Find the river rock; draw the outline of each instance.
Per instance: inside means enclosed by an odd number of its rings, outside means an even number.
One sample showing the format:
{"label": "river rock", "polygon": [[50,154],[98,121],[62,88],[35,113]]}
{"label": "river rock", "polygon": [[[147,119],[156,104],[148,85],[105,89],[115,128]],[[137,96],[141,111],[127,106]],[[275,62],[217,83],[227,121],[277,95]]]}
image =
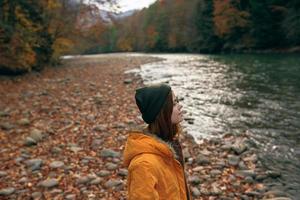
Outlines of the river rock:
{"label": "river rock", "polygon": [[197,164],[201,165],[205,165],[210,163],[210,162],[209,158],[202,154],[199,154],[196,158],[195,160]]}
{"label": "river rock", "polygon": [[195,185],[201,184],[200,183],[201,181],[199,177],[195,175],[191,176],[188,178],[188,180],[189,182]]}
{"label": "river rock", "polygon": [[102,178],[96,177],[96,178],[92,180],[89,184],[92,185],[96,185],[100,184],[100,183],[102,180]]}
{"label": "river rock", "polygon": [[269,171],[266,171],[267,176],[271,177],[272,178],[276,178],[281,176],[281,173],[280,172],[268,170]]}
{"label": "river rock", "polygon": [[30,125],[30,120],[27,118],[23,118],[21,119],[17,122],[19,125],[26,126]]}
{"label": "river rock", "polygon": [[7,172],[5,171],[0,171],[0,178],[6,176],[7,176]]}
{"label": "river rock", "polygon": [[93,140],[91,145],[92,149],[96,149],[100,148],[102,143],[103,143],[103,140],[101,139],[95,139]]}
{"label": "river rock", "polygon": [[40,192],[33,192],[31,195],[32,198],[34,199],[38,199],[42,198],[42,193]]}
{"label": "river rock", "polygon": [[37,142],[40,142],[43,138],[44,137],[42,131],[41,131],[37,129],[33,129],[30,133],[30,136],[29,137],[33,139]]}
{"label": "river rock", "polygon": [[111,174],[111,172],[107,170],[102,170],[96,173],[96,174],[101,177],[105,177]]}
{"label": "river rock", "polygon": [[231,155],[229,155],[228,157],[228,161],[227,159],[229,165],[236,166],[237,166],[240,160],[240,157]]}
{"label": "river rock", "polygon": [[3,196],[7,196],[12,194],[16,191],[15,188],[11,187],[7,188],[5,188],[0,190],[0,195]]}
{"label": "river rock", "polygon": [[118,165],[113,163],[112,163],[109,162],[105,164],[105,167],[109,170],[114,170],[118,168]]}
{"label": "river rock", "polygon": [[86,184],[91,181],[91,177],[87,176],[81,176],[83,177],[79,177],[76,182],[78,184]]}
{"label": "river rock", "polygon": [[120,180],[116,179],[112,179],[108,181],[104,184],[105,189],[106,188],[110,188],[115,187],[121,185],[122,185],[123,182]]}
{"label": "river rock", "polygon": [[53,161],[50,165],[51,168],[60,168],[64,167],[64,162],[60,161]]}
{"label": "river rock", "polygon": [[74,194],[69,194],[65,196],[65,200],[76,200],[76,195]]}
{"label": "river rock", "polygon": [[97,125],[92,129],[96,131],[102,132],[107,130],[107,126],[103,125]]}
{"label": "river rock", "polygon": [[222,172],[220,170],[214,169],[210,171],[211,176],[214,177],[220,175]]}
{"label": "river rock", "polygon": [[121,176],[127,177],[126,176],[128,175],[128,170],[126,169],[120,169],[117,174]]}
{"label": "river rock", "polygon": [[235,171],[235,174],[240,177],[244,177],[251,176],[249,177],[255,178],[256,176],[256,172],[255,174],[254,170],[239,170]]}
{"label": "river rock", "polygon": [[39,186],[46,188],[51,188],[57,186],[59,183],[57,179],[51,178],[52,179],[48,179],[40,182],[38,185]]}
{"label": "river rock", "polygon": [[28,160],[25,162],[26,166],[31,168],[32,171],[36,170],[40,170],[41,167],[43,163],[43,160],[39,159],[32,159]]}
{"label": "river rock", "polygon": [[239,155],[245,151],[247,150],[247,146],[243,143],[238,143],[233,145],[232,144],[231,149],[238,155]]}
{"label": "river rock", "polygon": [[111,149],[104,149],[100,152],[100,156],[104,158],[113,157],[113,158],[116,157],[120,157],[120,153],[115,151]]}
{"label": "river rock", "polygon": [[9,130],[14,128],[15,126],[7,122],[2,122],[4,123],[0,123],[0,127],[4,130]]}
{"label": "river rock", "polygon": [[37,144],[37,140],[36,142],[33,138],[29,137],[26,137],[24,143],[24,145],[28,146],[32,146]]}
{"label": "river rock", "polygon": [[191,190],[193,196],[196,197],[200,196],[201,194],[198,188],[194,187],[192,187]]}
{"label": "river rock", "polygon": [[129,84],[132,83],[132,79],[126,79],[122,82],[125,84]]}

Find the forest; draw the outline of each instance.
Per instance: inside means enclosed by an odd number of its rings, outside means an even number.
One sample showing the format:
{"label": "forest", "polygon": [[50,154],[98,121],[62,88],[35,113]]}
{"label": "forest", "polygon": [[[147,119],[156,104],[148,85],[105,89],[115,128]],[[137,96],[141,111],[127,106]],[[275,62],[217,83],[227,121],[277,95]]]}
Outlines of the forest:
{"label": "forest", "polygon": [[[82,1],[66,0],[43,0],[39,1],[29,0],[18,0],[14,1],[0,0],[0,73],[17,73],[28,72],[32,70],[40,70],[46,66],[58,64],[61,56],[67,54],[90,54],[112,52],[181,52],[204,53],[237,52],[248,52],[264,50],[283,51],[293,51],[299,49],[300,41],[300,2],[296,0],[287,1],[281,0],[193,0],[186,1],[182,0],[158,0],[148,8],[138,11],[128,17],[120,19],[111,18],[109,22],[100,17],[101,7],[105,1],[90,0],[88,4]],[[117,4],[117,1],[106,1],[111,4]]]}

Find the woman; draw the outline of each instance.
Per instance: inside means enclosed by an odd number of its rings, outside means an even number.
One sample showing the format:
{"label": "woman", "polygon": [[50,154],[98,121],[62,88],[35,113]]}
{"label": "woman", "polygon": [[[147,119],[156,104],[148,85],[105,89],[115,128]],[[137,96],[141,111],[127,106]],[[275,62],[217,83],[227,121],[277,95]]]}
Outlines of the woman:
{"label": "woman", "polygon": [[165,84],[160,84],[141,88],[137,90],[135,95],[136,103],[142,115],[143,120],[148,124],[147,128],[142,131],[134,131],[129,134],[124,151],[124,164],[128,169],[128,177],[127,181],[128,187],[128,200],[191,200],[186,181],[184,170],[184,160],[181,147],[178,140],[178,125],[183,120],[181,106],[178,102],[169,86]]}

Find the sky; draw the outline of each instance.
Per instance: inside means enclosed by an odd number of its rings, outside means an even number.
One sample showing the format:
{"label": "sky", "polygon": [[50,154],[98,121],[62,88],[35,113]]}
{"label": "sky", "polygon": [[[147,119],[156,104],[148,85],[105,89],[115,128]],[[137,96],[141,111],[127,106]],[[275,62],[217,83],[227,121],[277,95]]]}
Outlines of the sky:
{"label": "sky", "polygon": [[155,2],[157,0],[119,0],[120,10],[120,11],[124,12],[125,11],[136,9],[141,9],[145,7],[147,7],[151,4]]}

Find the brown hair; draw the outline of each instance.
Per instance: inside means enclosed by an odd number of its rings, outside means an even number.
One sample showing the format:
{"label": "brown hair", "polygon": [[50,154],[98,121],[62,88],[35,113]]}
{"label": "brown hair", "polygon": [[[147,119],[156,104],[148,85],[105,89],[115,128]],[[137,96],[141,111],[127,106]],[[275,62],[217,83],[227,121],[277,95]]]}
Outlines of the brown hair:
{"label": "brown hair", "polygon": [[170,91],[164,104],[161,110],[157,116],[154,122],[148,125],[148,129],[150,133],[154,134],[165,141],[169,142],[173,140],[178,133],[179,131],[179,125],[175,124],[172,124],[171,119],[171,117],[173,109],[174,104],[173,101],[172,91]]}

